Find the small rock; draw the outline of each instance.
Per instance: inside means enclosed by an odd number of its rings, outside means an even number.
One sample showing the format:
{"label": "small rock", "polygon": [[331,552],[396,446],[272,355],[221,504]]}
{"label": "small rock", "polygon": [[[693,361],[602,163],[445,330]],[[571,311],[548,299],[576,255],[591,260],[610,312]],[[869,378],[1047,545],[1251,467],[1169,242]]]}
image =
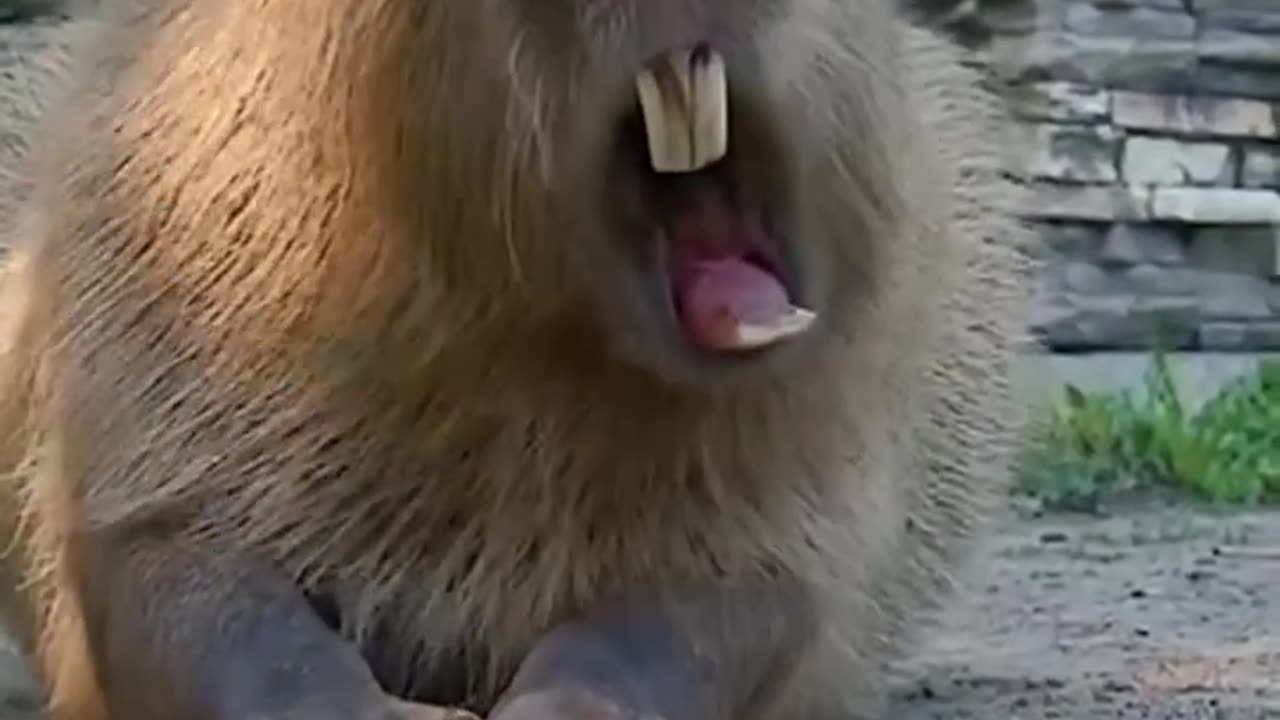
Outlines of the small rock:
{"label": "small rock", "polygon": [[1125,694],[1135,692],[1136,689],[1132,683],[1124,682],[1113,678],[1105,681],[1102,687],[1107,692],[1119,694]]}
{"label": "small rock", "polygon": [[1054,544],[1063,543],[1069,540],[1069,536],[1067,533],[1060,531],[1046,531],[1040,535],[1040,542],[1044,544]]}

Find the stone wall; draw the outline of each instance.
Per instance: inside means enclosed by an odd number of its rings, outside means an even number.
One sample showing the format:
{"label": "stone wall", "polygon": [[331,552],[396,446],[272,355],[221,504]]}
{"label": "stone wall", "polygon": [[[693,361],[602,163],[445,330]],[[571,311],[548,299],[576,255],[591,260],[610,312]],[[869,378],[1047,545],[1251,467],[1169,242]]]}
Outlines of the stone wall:
{"label": "stone wall", "polygon": [[991,65],[1014,85],[1009,100],[1020,121],[1022,143],[1014,149],[1014,166],[1035,188],[1025,215],[1043,231],[1047,278],[1033,318],[1037,332],[1054,351],[1142,349],[1156,341],[1175,350],[1280,350],[1280,44],[1280,0],[1039,0],[991,0],[980,4],[980,21],[995,36],[988,48]]}

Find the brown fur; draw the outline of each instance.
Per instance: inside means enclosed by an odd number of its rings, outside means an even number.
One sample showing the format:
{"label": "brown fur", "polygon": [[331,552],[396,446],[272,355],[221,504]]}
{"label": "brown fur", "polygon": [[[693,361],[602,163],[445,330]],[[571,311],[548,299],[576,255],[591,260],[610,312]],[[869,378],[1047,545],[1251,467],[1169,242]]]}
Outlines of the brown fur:
{"label": "brown fur", "polygon": [[[13,226],[17,214],[32,188],[26,165],[30,141],[50,105],[56,105],[68,81],[75,47],[95,29],[90,6],[77,0],[44,0],[20,5],[21,14],[38,16],[34,22],[6,26],[7,69],[0,81],[0,126],[4,131],[4,142],[0,148],[0,251],[5,253],[1,274],[16,276],[0,297],[0,357],[7,357],[17,337],[12,329],[23,315],[26,276],[20,271],[25,261],[24,251],[11,258],[9,244],[16,236]],[[13,482],[0,482],[0,617],[22,645],[29,645],[30,638],[22,636],[29,624],[20,617],[24,611],[21,593],[23,560],[19,535],[19,499]],[[11,470],[21,462],[26,445],[20,437],[0,437],[0,467]],[[10,408],[22,408],[23,386],[5,386]],[[22,425],[9,416],[2,426],[9,432]]]}
{"label": "brown fur", "polygon": [[32,575],[41,614],[38,655],[57,718],[102,718],[80,620],[75,578],[87,536],[102,528],[166,518],[188,537],[264,552],[301,584],[337,597],[344,634],[367,647],[390,690],[411,695],[441,651],[468,649],[470,703],[485,708],[537,636],[615,586],[669,582],[778,562],[822,589],[823,643],[797,677],[789,717],[820,709],[846,716],[875,705],[879,664],[904,647],[907,626],[942,594],[981,520],[998,501],[1018,423],[1008,388],[1009,364],[1020,340],[1027,273],[1006,211],[1013,192],[998,172],[1002,122],[998,107],[946,41],[893,19],[879,2],[799,0],[748,59],[770,58],[750,92],[769,100],[796,183],[797,236],[815,249],[808,270],[823,289],[822,325],[804,347],[759,369],[704,384],[642,331],[630,336],[627,299],[608,293],[619,259],[589,243],[600,231],[594,167],[616,111],[609,92],[630,73],[625,1],[603,2],[570,33],[567,3],[255,0],[128,3],[93,49],[72,98],[38,152],[35,193],[19,228],[28,252],[10,287],[22,309],[4,365],[4,416],[21,434]]}

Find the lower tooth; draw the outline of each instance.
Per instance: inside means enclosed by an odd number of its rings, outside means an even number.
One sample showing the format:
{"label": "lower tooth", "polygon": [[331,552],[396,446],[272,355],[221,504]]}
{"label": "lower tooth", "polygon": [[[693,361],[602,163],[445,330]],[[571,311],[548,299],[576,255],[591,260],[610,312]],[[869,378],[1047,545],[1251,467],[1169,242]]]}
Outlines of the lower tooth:
{"label": "lower tooth", "polygon": [[753,349],[776,343],[782,340],[802,333],[812,325],[816,318],[816,314],[810,310],[793,306],[789,311],[768,325],[759,325],[748,323],[737,323],[735,330],[734,345],[740,349]]}

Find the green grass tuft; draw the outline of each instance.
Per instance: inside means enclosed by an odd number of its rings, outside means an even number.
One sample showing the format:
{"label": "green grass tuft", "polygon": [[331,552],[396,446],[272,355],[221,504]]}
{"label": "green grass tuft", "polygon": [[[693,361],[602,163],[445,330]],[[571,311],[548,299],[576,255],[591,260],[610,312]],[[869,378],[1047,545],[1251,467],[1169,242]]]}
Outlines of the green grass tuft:
{"label": "green grass tuft", "polygon": [[1086,392],[1070,384],[1052,401],[1046,414],[1033,423],[1017,467],[1018,489],[1048,508],[1093,511],[1105,500],[1123,492],[1159,487],[1172,488],[1213,503],[1252,504],[1280,500],[1280,361],[1263,361],[1255,372],[1233,380],[1197,412],[1190,412],[1179,394],[1166,356],[1157,352],[1145,377],[1144,396],[1129,392]]}

